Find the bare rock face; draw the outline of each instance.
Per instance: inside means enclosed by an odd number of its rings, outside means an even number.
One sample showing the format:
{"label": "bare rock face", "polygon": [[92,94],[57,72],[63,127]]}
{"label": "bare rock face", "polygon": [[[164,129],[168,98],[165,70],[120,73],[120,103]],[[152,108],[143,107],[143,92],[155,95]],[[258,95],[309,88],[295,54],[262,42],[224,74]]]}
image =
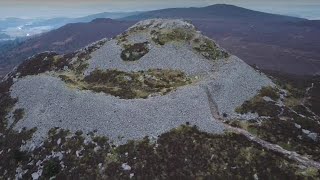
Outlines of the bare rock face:
{"label": "bare rock face", "polygon": [[[216,108],[218,114],[231,118],[241,116],[235,112],[236,107],[241,106],[243,102],[252,98],[263,86],[274,86],[271,80],[261,73],[256,71],[240,59],[228,53],[214,42],[197,31],[193,25],[182,20],[153,19],[139,22],[122,34],[110,40],[102,40],[74,53],[66,55],[48,54],[42,54],[38,60],[36,56],[23,64],[23,76],[18,70],[10,75],[15,80],[10,87],[10,97],[18,99],[8,117],[8,123],[16,130],[37,128],[31,140],[36,146],[40,145],[50,129],[57,127],[75,132],[80,130],[86,133],[95,131],[100,135],[107,136],[117,143],[123,143],[131,139],[140,139],[146,136],[155,138],[159,135],[185,123],[198,126],[202,130],[212,133],[223,133],[224,125],[212,116],[209,105],[213,103]],[[24,109],[23,117],[18,120],[14,120],[13,113],[16,109]],[[36,73],[28,72],[29,68],[36,64],[38,68]]]}

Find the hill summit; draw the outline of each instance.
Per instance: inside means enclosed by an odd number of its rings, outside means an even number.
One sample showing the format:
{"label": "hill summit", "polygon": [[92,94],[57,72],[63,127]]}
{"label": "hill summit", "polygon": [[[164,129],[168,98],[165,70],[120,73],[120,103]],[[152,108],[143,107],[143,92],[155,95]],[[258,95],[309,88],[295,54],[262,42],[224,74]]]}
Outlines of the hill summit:
{"label": "hill summit", "polygon": [[187,122],[194,124],[210,132],[223,132],[223,125],[215,120],[211,115],[207,93],[214,97],[214,101],[220,114],[225,113],[230,116],[234,115],[234,109],[252,97],[264,86],[272,85],[271,80],[257,72],[238,58],[230,55],[208,38],[197,32],[194,26],[189,23],[179,20],[170,20],[155,19],[140,22],[112,40],[103,40],[80,51],[69,57],[58,55],[52,52],[43,53],[32,58],[17,69],[16,79],[11,88],[11,96],[18,99],[14,109],[24,109],[25,117],[13,127],[17,130],[24,127],[30,128],[37,127],[38,129],[34,134],[34,139],[39,145],[52,127],[63,127],[74,131],[81,130],[87,133],[94,130],[115,140],[121,135],[124,142],[133,138],[142,138],[147,135],[156,137],[162,133]]}
{"label": "hill summit", "polygon": [[[175,137],[181,133],[186,133],[187,137],[207,138],[206,142],[214,141],[230,129],[229,121],[234,119],[249,120],[271,115],[268,110],[252,109],[251,106],[266,109],[265,102],[272,107],[281,107],[280,92],[271,79],[251,67],[235,56],[230,54],[220,47],[211,39],[203,35],[190,23],[182,20],[152,19],[139,22],[123,33],[110,40],[104,39],[71,54],[60,55],[54,52],[45,52],[31,57],[9,74],[1,84],[1,131],[5,143],[15,138],[14,143],[6,145],[14,149],[20,165],[9,173],[16,172],[16,177],[51,177],[63,171],[65,176],[72,166],[79,171],[92,168],[91,174],[99,174],[94,168],[100,168],[100,177],[110,177],[112,171],[131,177],[139,171],[129,173],[135,162],[123,162],[122,157],[143,158],[147,157],[132,151],[140,146],[128,147],[135,144],[132,140],[139,142],[143,140],[142,145],[148,146],[149,140],[160,143],[165,138],[164,144],[170,142],[172,138],[166,139],[165,132],[170,137]],[[236,140],[237,135],[230,135],[230,140],[245,149],[252,141],[242,140],[248,144],[243,145]],[[85,166],[70,165],[79,161],[84,161]],[[267,142],[258,141],[264,147],[269,147]],[[28,158],[38,158],[38,161],[22,160]],[[148,155],[150,147],[142,147]],[[187,139],[181,146],[188,146]],[[145,166],[136,165],[136,170]],[[271,152],[270,158],[277,159]],[[253,101],[258,95],[260,101]],[[112,152],[112,148],[121,148]],[[283,149],[275,148],[280,153]],[[243,135],[239,139],[247,139]],[[27,151],[31,156],[24,155]],[[254,106],[249,102],[259,104]],[[192,163],[199,163],[196,159]],[[178,137],[176,144],[180,142]],[[106,168],[108,173],[104,175]],[[191,127],[196,125],[197,129]],[[121,154],[111,154],[116,152]]]}

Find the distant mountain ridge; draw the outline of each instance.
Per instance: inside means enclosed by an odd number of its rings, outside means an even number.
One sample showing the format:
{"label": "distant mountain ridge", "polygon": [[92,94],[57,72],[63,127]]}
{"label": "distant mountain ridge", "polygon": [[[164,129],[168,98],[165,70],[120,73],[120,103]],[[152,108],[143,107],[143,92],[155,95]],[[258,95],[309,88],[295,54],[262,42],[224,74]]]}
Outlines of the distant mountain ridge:
{"label": "distant mountain ridge", "polygon": [[[120,32],[136,22],[137,20],[160,17],[165,18],[181,18],[189,20],[201,31],[206,35],[216,40],[219,44],[251,65],[264,70],[301,75],[312,75],[320,73],[320,25],[319,21],[312,21],[293,17],[263,13],[235,6],[219,4],[201,8],[176,8],[157,10],[138,14],[121,19],[124,24],[113,26],[110,19],[106,20],[99,18],[90,23],[74,24],[69,24],[58,30],[46,33],[27,42],[23,46],[19,45],[17,48],[0,55],[0,62],[4,67],[4,62],[8,68],[1,70],[4,72],[23,60],[20,56],[27,57],[33,54],[32,50],[38,50],[36,52],[41,52],[38,47],[42,47],[41,50],[55,50],[65,52],[71,49],[79,48],[90,42],[94,42],[103,36],[109,37],[106,25],[112,27],[114,32]],[[76,45],[72,45],[73,40],[75,42],[79,41],[86,42]],[[21,52],[21,49],[25,52],[17,56],[17,52]],[[84,32],[79,27],[86,27]],[[77,35],[77,40],[71,37]],[[79,34],[78,29],[84,33]],[[60,33],[55,37],[53,34]],[[117,29],[119,25],[122,29]],[[65,47],[62,45],[67,42]],[[101,34],[104,31],[105,35]]]}
{"label": "distant mountain ridge", "polygon": [[281,15],[266,13],[252,10],[232,5],[222,4],[217,4],[205,7],[177,8],[172,8],[150,11],[122,18],[122,19],[127,20],[139,20],[149,18],[188,18],[195,19],[202,18],[200,19],[223,18],[244,18],[247,20],[253,20],[257,18],[261,19],[262,18],[266,18],[263,20],[270,21],[281,21],[294,22],[306,20],[307,19],[300,18]]}
{"label": "distant mountain ridge", "polygon": [[95,19],[100,18],[104,18],[117,19],[129,16],[135,15],[140,13],[142,12],[104,12],[102,13],[94,14],[82,17],[76,18],[65,18],[63,17],[50,19],[37,22],[30,25],[27,27],[45,26],[49,25],[55,27],[53,28],[57,28],[69,23],[91,22],[92,21]]}
{"label": "distant mountain ridge", "polygon": [[292,74],[305,75],[312,75],[320,73],[320,30],[319,21],[312,21],[301,18],[279,15],[260,12],[239,7],[233,5],[219,4],[201,8],[174,8],[151,11],[124,18],[122,20],[139,20],[151,18],[181,18],[192,21],[193,24],[206,35],[216,40],[219,44],[251,65],[255,65],[262,69],[271,70]]}
{"label": "distant mountain ridge", "polygon": [[0,48],[0,68],[0,76],[3,76],[15,66],[20,63],[28,57],[41,52],[46,51],[55,51],[61,53],[65,53],[72,52],[89,44],[98,40],[105,38],[111,38],[115,36],[123,31],[133,24],[134,22],[119,21],[110,19],[96,19],[91,22],[87,23],[74,23],[68,24],[58,29],[45,33],[41,35],[19,43],[12,42],[12,45],[9,44],[5,51],[1,51],[1,45]]}

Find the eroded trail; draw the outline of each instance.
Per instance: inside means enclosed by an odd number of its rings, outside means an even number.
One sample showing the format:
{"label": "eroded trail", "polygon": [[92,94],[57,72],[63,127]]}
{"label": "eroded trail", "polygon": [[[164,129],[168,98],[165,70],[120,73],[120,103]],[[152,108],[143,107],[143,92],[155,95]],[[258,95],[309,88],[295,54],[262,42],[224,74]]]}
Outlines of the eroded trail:
{"label": "eroded trail", "polygon": [[[262,147],[267,149],[281,154],[288,158],[297,162],[302,165],[306,166],[307,167],[312,167],[318,169],[320,169],[320,163],[312,160],[293,151],[290,151],[286,150],[278,145],[270,143],[255,136],[243,129],[230,126],[230,125],[224,123],[225,126],[227,130],[244,135],[246,137],[250,140],[262,146]],[[208,87],[206,86],[203,87],[207,95],[208,99],[209,106],[213,117],[218,120],[222,122],[223,122],[224,118],[220,116],[219,112]]]}

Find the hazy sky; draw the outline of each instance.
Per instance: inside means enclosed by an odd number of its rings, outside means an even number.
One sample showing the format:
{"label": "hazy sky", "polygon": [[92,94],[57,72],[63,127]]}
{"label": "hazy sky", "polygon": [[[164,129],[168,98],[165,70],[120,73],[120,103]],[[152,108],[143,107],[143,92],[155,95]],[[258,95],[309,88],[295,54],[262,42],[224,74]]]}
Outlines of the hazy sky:
{"label": "hazy sky", "polygon": [[139,11],[156,9],[174,7],[200,7],[219,3],[232,4],[256,10],[287,15],[291,15],[313,19],[320,19],[320,0],[159,0],[84,0],[56,0],[52,1],[46,0],[0,0],[0,18],[13,17],[20,17],[27,18],[40,17],[47,18],[64,16],[65,17],[78,17],[101,12],[134,11]]}

